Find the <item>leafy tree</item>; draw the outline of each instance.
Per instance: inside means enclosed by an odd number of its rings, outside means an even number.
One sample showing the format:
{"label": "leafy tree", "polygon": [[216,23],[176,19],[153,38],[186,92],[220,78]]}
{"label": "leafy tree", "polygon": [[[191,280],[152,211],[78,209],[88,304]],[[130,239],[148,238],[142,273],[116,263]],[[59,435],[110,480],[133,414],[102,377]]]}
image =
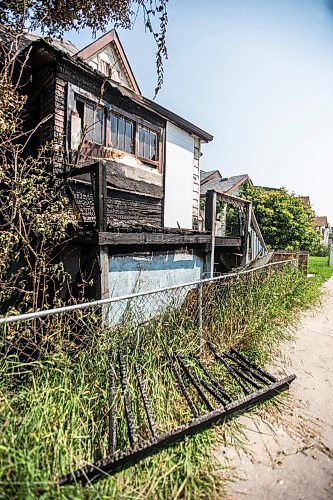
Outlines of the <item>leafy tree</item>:
{"label": "leafy tree", "polygon": [[320,234],[313,228],[314,213],[311,207],[305,204],[300,197],[291,192],[291,194],[284,188],[277,190],[269,191],[246,184],[242,190],[242,196],[252,202],[254,211],[264,238],[269,247],[276,249],[297,250],[306,250],[311,252],[315,252],[320,244]]}

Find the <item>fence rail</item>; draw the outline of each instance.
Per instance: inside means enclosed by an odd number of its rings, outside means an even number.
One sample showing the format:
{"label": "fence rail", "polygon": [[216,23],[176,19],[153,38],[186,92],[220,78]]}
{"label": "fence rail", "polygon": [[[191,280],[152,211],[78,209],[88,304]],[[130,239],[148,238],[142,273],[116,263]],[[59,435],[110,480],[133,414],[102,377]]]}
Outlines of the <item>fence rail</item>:
{"label": "fence rail", "polygon": [[157,289],[115,297],[114,297],[65,306],[27,313],[2,317],[0,319],[0,325],[33,319],[41,318],[56,314],[80,310],[111,304],[116,302],[138,298],[173,290],[189,287],[199,287],[206,283],[211,283],[231,279],[238,276],[245,275],[249,273],[257,272],[263,269],[288,265],[297,265],[297,259],[292,259],[288,261],[278,261],[263,265],[252,269],[242,270],[236,273],[230,273],[210,278],[206,278],[199,280]]}

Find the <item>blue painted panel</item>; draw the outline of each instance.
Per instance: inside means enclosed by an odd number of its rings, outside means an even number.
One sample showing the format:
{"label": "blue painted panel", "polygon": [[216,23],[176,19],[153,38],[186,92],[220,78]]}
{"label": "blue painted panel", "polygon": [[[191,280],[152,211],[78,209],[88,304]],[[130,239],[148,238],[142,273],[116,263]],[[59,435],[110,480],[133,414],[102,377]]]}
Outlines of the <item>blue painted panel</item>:
{"label": "blue painted panel", "polygon": [[[114,297],[147,291],[198,280],[201,278],[203,270],[203,258],[191,252],[167,252],[140,256],[128,255],[109,258],[109,283],[110,297]],[[182,290],[170,291],[155,295],[112,304],[110,308],[110,320],[114,325],[130,316],[131,320],[136,323],[150,319],[172,307],[179,307],[183,302],[189,290]]]}

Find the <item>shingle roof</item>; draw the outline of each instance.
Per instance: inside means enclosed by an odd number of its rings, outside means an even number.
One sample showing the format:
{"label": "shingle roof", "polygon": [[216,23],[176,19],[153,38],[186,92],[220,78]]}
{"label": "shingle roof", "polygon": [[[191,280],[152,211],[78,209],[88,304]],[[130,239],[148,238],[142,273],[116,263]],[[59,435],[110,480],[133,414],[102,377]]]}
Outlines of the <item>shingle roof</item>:
{"label": "shingle roof", "polygon": [[309,196],[299,196],[299,197],[303,202],[306,205],[310,205],[310,200]]}
{"label": "shingle roof", "polygon": [[314,221],[314,225],[320,227],[328,226],[327,216],[316,216]]}
{"label": "shingle roof", "polygon": [[206,171],[200,170],[200,182],[203,183],[211,176],[215,176],[213,177],[216,178],[222,179],[222,176],[219,170]]}
{"label": "shingle roof", "polygon": [[[20,51],[25,49],[34,42],[40,40],[44,40],[56,48],[72,56],[76,54],[79,50],[71,41],[67,40],[60,39],[54,38],[48,38],[36,33],[26,32],[20,39]],[[9,43],[11,36],[9,32],[5,27],[0,24],[0,41]]]}
{"label": "shingle roof", "polygon": [[[154,101],[147,98],[121,85],[109,80],[110,85],[117,88],[124,96],[128,97],[142,106],[158,114],[164,118],[174,123],[184,130],[197,136],[207,142],[213,140],[213,136],[182,117],[158,104]],[[24,41],[21,50],[23,50],[32,44],[37,45],[38,43],[43,44],[46,49],[49,46],[67,56],[72,64],[78,65],[86,71],[92,72],[97,76],[103,77],[105,80],[105,75],[94,69],[85,61],[77,55],[79,49],[69,41],[65,41],[56,39],[51,40],[38,34],[27,33],[24,37]],[[0,23],[0,41],[7,42],[9,41],[8,31]]]}
{"label": "shingle roof", "polygon": [[265,186],[261,186],[257,185],[253,187],[258,188],[259,188],[266,192],[277,192],[281,190],[281,188],[277,188]]}
{"label": "shingle roof", "polygon": [[209,180],[201,185],[200,193],[203,195],[209,190],[216,190],[225,193],[232,191],[234,188],[244,181],[249,179],[248,174],[241,174],[243,175],[232,176],[228,178],[215,179]]}

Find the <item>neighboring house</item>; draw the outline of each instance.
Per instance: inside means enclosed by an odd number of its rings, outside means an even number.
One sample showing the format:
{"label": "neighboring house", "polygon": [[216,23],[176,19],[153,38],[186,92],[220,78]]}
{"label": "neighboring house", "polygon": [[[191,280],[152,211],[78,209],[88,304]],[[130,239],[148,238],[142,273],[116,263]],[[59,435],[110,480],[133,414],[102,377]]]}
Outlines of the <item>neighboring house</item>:
{"label": "neighboring house", "polygon": [[234,196],[239,196],[241,187],[243,185],[247,182],[252,185],[252,182],[247,174],[243,174],[235,176],[228,177],[223,177],[219,171],[215,169],[215,171],[208,172],[200,171],[200,192],[201,196],[204,196],[208,190],[217,189],[226,194]]}
{"label": "neighboring house", "polygon": [[[68,201],[68,207],[79,217],[80,227],[62,253],[63,262],[77,285],[94,277],[92,286],[86,292],[90,298],[103,298],[192,281],[202,277],[211,236],[198,231],[200,192],[199,164],[202,144],[212,141],[213,136],[180,116],[143,96],[115,30],[112,30],[80,51],[70,42],[44,40],[36,35],[27,34],[22,47],[23,51],[29,49],[25,91],[28,95],[27,118],[32,127],[51,113],[51,119],[39,129],[30,145],[31,152],[47,141],[53,141],[57,148],[53,166],[54,173],[61,179],[66,179],[63,195]],[[8,35],[2,29],[0,38],[4,44]]]}
{"label": "neighboring house", "polygon": [[277,188],[265,186],[260,186],[258,185],[253,187],[258,188],[259,188],[266,192],[273,192],[280,191],[280,188]]}
{"label": "neighboring house", "polygon": [[[241,188],[245,183],[250,183],[252,186],[252,182],[247,174],[232,176],[228,178],[222,176],[219,170],[215,170],[208,172],[200,171],[200,194],[202,199],[206,198],[206,193],[210,190],[214,189],[227,195],[239,197]],[[224,236],[228,234],[233,234],[233,228],[234,224],[231,223],[231,218],[227,216],[227,205],[225,205],[223,211],[220,215],[216,230],[218,235]],[[203,220],[203,212],[201,215],[201,220]]]}
{"label": "neighboring house", "polygon": [[[252,204],[245,200],[240,198],[241,190],[247,183],[254,185],[247,174],[228,177],[223,177],[219,170],[207,171],[200,171],[200,190],[201,202],[200,227],[207,227],[207,210],[208,202],[216,192],[216,220],[214,226],[214,231],[216,236],[222,238],[232,238],[241,235],[242,239],[242,264],[245,265],[257,263],[268,256],[268,252],[254,213],[252,209]],[[232,254],[220,253],[219,258],[226,268],[231,268],[235,266],[235,262],[239,256],[235,251]]]}
{"label": "neighboring house", "polygon": [[302,200],[305,205],[311,207],[310,197],[308,196],[300,196],[298,197]]}
{"label": "neighboring house", "polygon": [[326,216],[316,216],[314,220],[313,225],[318,232],[319,232],[321,236],[322,242],[325,246],[329,244],[330,236],[331,229]]}

